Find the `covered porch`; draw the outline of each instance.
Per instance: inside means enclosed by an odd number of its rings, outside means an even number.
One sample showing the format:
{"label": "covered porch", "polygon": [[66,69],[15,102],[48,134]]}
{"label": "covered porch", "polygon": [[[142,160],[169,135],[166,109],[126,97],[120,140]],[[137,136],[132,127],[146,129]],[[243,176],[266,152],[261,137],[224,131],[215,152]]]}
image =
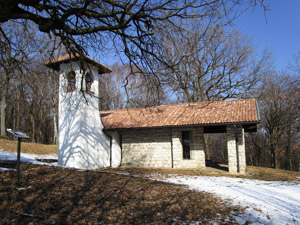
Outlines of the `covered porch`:
{"label": "covered porch", "polygon": [[[210,126],[204,127],[204,135],[211,134],[225,134],[225,143],[222,142],[222,146],[224,143],[226,150],[228,163],[228,167],[223,165],[221,166],[215,163],[211,163],[211,167],[219,168],[220,169],[225,170],[232,174],[245,174],[247,164],[246,163],[245,132],[257,132],[257,124],[242,124],[236,123],[238,124],[230,124],[219,126]],[[206,158],[207,160],[207,155]]]}

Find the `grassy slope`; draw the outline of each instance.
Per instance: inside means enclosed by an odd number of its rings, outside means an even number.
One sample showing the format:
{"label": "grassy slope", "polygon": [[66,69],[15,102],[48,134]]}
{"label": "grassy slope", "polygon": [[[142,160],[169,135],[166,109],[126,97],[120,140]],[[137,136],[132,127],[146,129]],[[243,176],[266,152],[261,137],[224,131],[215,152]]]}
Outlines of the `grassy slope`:
{"label": "grassy slope", "polygon": [[[32,143],[22,142],[21,145],[21,152],[24,153],[29,153],[41,155],[46,154],[57,154],[57,146],[55,145],[48,145]],[[8,150],[13,151],[17,151],[17,141],[10,140],[2,138],[0,138],[0,149]]]}
{"label": "grassy slope", "polygon": [[223,170],[207,167],[204,169],[154,169],[132,168],[106,168],[102,169],[103,171],[120,172],[125,173],[145,175],[154,174],[163,174],[167,176],[171,174],[183,175],[198,176],[219,176],[239,178],[243,178],[260,180],[271,181],[291,181],[300,182],[300,172],[289,171],[269,168],[248,166],[247,169],[246,175],[232,175],[227,172]]}
{"label": "grassy slope", "polygon": [[177,185],[148,180],[142,177],[128,176],[108,172],[94,171],[82,171],[57,167],[40,166],[29,164],[22,164],[21,186],[25,188],[19,189],[15,188],[15,172],[11,171],[0,172],[0,224],[113,224],[183,224],[183,222],[191,223],[197,220],[206,225],[208,221],[217,221],[221,224],[238,224],[228,214],[234,212],[238,214],[244,210],[234,206],[230,206],[229,203],[208,193],[188,190]]}

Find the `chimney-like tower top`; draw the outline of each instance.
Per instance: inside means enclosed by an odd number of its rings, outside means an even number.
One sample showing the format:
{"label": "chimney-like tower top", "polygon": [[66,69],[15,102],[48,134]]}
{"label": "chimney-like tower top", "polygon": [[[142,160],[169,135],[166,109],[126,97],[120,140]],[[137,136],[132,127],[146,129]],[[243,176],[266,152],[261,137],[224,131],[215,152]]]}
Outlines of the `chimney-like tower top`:
{"label": "chimney-like tower top", "polygon": [[59,65],[62,63],[66,63],[72,61],[77,61],[80,59],[84,60],[84,61],[93,65],[97,67],[99,71],[99,73],[108,73],[112,72],[112,69],[89,57],[85,55],[80,55],[76,53],[75,55],[73,54],[67,54],[60,57],[56,59],[51,60],[44,63],[44,65],[48,67],[58,71],[59,69]]}

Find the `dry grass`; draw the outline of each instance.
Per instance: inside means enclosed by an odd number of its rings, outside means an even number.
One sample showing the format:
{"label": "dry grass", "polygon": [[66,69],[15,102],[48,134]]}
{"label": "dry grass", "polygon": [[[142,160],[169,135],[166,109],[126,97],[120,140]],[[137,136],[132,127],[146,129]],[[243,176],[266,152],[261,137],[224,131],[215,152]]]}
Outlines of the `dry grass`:
{"label": "dry grass", "polygon": [[248,166],[247,169],[247,177],[253,179],[257,179],[269,181],[296,181],[300,183],[300,172],[290,171],[285,170],[268,168],[262,167],[258,167]]}
{"label": "dry grass", "polygon": [[[29,153],[41,155],[48,154],[57,154],[57,146],[55,145],[48,145],[32,143],[22,142],[21,145],[21,152],[24,153]],[[7,139],[3,138],[0,138],[0,149],[8,150],[13,151],[17,151],[17,141]]]}
{"label": "dry grass", "polygon": [[226,167],[224,164],[221,168],[217,168],[207,167],[203,169],[155,169],[133,168],[105,168],[101,171],[117,172],[135,174],[144,175],[159,174],[163,174],[166,176],[172,175],[174,174],[179,175],[202,176],[215,176],[219,177],[221,176],[226,177],[243,178],[260,180],[271,181],[291,181],[300,182],[300,172],[289,171],[269,168],[259,167],[254,167],[248,166],[247,168],[246,175],[235,175],[229,174],[228,169],[226,172]]}
{"label": "dry grass", "polygon": [[142,177],[128,176],[108,172],[92,171],[83,171],[67,169],[56,167],[41,166],[29,164],[22,164],[21,184],[23,188],[19,189],[15,187],[15,172],[6,171],[0,172],[0,224],[184,224],[190,224],[198,221],[202,224],[206,224],[210,221],[217,221],[217,224],[238,224],[230,215],[233,211],[236,215],[243,213],[243,209],[231,205],[227,202],[208,193],[188,190],[177,185],[148,180]]}

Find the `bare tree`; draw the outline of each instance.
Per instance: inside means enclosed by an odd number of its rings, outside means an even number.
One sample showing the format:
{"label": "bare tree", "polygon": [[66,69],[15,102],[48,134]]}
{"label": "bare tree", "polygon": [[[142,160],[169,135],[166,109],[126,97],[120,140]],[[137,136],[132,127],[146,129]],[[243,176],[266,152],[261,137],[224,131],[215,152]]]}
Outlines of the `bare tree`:
{"label": "bare tree", "polygon": [[112,72],[108,74],[101,75],[100,78],[99,99],[100,97],[100,109],[103,110],[109,110],[120,109],[125,108],[125,103],[124,98],[125,95],[124,91],[125,79],[127,73],[128,75],[129,71],[129,70],[127,66],[118,64],[116,63],[110,68],[112,68]]}
{"label": "bare tree", "polygon": [[152,75],[154,74],[148,74],[143,72],[141,73],[136,73],[126,78],[126,83],[125,87],[127,108],[138,107],[148,107],[160,105],[166,103],[167,99],[165,91],[162,87],[160,81],[157,76]]}
{"label": "bare tree", "polygon": [[51,1],[33,0],[14,0],[8,1],[4,0],[0,0],[0,22],[3,23],[11,20],[18,19],[29,20],[35,23],[40,31],[60,38],[62,44],[65,45],[69,52],[82,54],[86,48],[104,51],[105,49],[114,50],[128,57],[128,63],[138,65],[142,65],[145,60],[145,56],[151,55],[153,60],[163,61],[156,53],[155,30],[159,29],[164,24],[168,23],[168,26],[174,26],[174,19],[178,18],[183,19],[194,17],[198,17],[204,19],[214,16],[218,16],[226,18],[230,21],[244,10],[257,4],[263,5],[263,0],[249,0],[245,1],[227,0],[187,0],[183,2],[180,0],[129,0],[111,1],[105,0],[101,1],[93,0],[82,1],[76,0],[57,0]]}
{"label": "bare tree", "polygon": [[144,72],[139,72],[138,68],[132,71],[129,65],[114,64],[112,67],[112,73],[100,76],[100,107],[102,110],[127,108],[138,107],[144,107],[156,105],[159,105],[165,102],[166,98],[165,93],[163,89],[159,84],[159,82],[153,74],[148,74]]}
{"label": "bare tree", "polygon": [[30,60],[31,60],[36,52],[35,44],[38,44],[36,36],[36,31],[29,24],[25,23],[15,23],[11,22],[6,24],[1,24],[0,35],[0,69],[1,77],[0,75],[1,89],[1,136],[6,136],[6,112],[7,102],[6,102],[9,90],[9,86],[12,79],[16,79],[22,72],[26,70]]}
{"label": "bare tree", "polygon": [[59,76],[58,72],[54,71],[49,71],[48,69],[47,74],[48,78],[49,76],[49,82],[51,87],[50,92],[50,105],[52,113],[53,121],[53,144],[57,144],[58,142],[58,100],[59,80]]}
{"label": "bare tree", "polygon": [[[165,59],[170,63],[153,65],[160,75],[161,79],[165,85],[175,92],[179,101],[193,102],[200,101],[222,100],[230,98],[242,97],[244,95],[256,85],[260,74],[263,70],[268,57],[263,56],[261,60],[257,60],[252,47],[251,42],[234,30],[226,30],[218,24],[207,26],[203,26],[202,22],[196,19],[192,19],[189,24],[185,25],[185,30],[179,29],[171,29],[167,27],[163,30],[159,31],[162,48],[161,46],[160,57]],[[168,67],[172,64],[177,65],[173,67]]]}
{"label": "bare tree", "polygon": [[26,133],[31,137],[31,141],[34,142],[49,144],[55,143],[56,136],[55,135],[55,131],[57,130],[55,118],[55,113],[57,113],[58,94],[58,78],[57,73],[47,73],[46,68],[42,64],[42,60],[40,59],[37,61],[31,61],[31,66],[28,70],[17,73],[11,81],[7,98],[7,107],[6,111],[8,112],[6,116],[8,126],[13,129],[21,130]]}
{"label": "bare tree", "polygon": [[[156,32],[165,26],[178,28],[178,20],[185,20],[191,18],[200,18],[204,21],[208,21],[212,18],[222,17],[227,24],[248,8],[255,7],[258,3],[264,7],[263,0],[248,0],[244,1],[228,0],[187,0],[183,2],[180,0],[135,0],[105,1],[90,0],[86,1],[72,0],[61,1],[63,0],[45,1],[40,0],[30,1],[25,1],[17,0],[9,1],[0,0],[0,22],[4,23],[11,20],[29,20],[36,24],[39,30],[60,41],[58,45],[63,45],[70,54],[75,54],[79,53],[83,66],[87,66],[84,62],[83,54],[90,53],[105,56],[110,53],[115,55],[119,55],[124,63],[130,65],[132,76],[135,69],[139,67],[139,73],[145,77],[146,84],[151,86],[146,90],[153,89],[154,82],[159,86],[162,84],[159,76],[149,78],[149,72],[153,72],[151,65],[153,60],[172,67],[171,62],[160,56],[159,51],[161,44],[156,37]],[[56,49],[60,46],[54,45],[52,49]],[[55,53],[50,55],[55,58]],[[1,33],[5,34],[4,29]]]}
{"label": "bare tree", "polygon": [[[300,81],[298,76],[294,77],[285,73],[280,74],[269,74],[269,76],[265,78],[260,89],[260,100],[262,115],[262,128],[266,134],[271,154],[271,159],[272,167],[290,169],[291,161],[291,156],[295,147],[299,141],[300,119]],[[281,160],[283,165],[279,165]]]}
{"label": "bare tree", "polygon": [[[5,128],[8,126],[14,129],[20,129],[29,134],[34,142],[51,143],[52,137],[49,138],[54,131],[52,131],[52,126],[49,126],[49,121],[52,121],[52,108],[57,108],[57,95],[57,91],[54,86],[57,76],[46,77],[46,69],[43,65],[42,53],[50,40],[39,32],[30,23],[10,22],[1,25],[1,29],[6,31],[6,34],[1,33],[1,56],[0,69],[1,75],[0,79],[1,83],[1,130],[5,135]],[[52,102],[54,106],[50,107]]]}

